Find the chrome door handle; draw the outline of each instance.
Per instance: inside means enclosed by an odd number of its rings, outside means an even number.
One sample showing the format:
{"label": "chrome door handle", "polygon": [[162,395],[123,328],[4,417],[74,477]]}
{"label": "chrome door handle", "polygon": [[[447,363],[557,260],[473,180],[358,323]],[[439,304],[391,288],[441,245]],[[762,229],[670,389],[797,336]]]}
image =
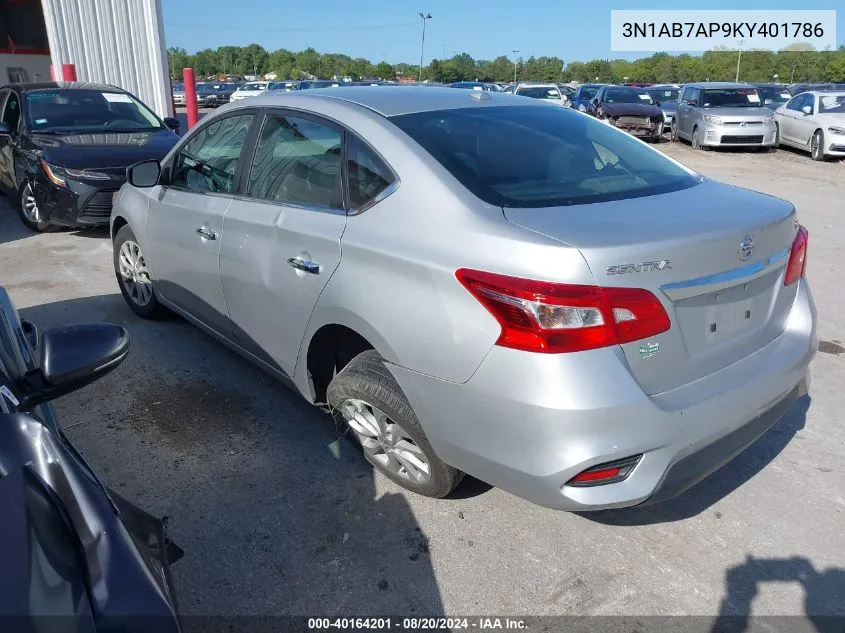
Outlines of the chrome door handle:
{"label": "chrome door handle", "polygon": [[217,233],[211,230],[204,227],[198,227],[195,231],[199,234],[204,238],[210,240],[217,240]]}
{"label": "chrome door handle", "polygon": [[287,258],[287,263],[296,269],[313,274],[319,274],[321,269],[320,265],[315,262],[297,257],[295,258]]}

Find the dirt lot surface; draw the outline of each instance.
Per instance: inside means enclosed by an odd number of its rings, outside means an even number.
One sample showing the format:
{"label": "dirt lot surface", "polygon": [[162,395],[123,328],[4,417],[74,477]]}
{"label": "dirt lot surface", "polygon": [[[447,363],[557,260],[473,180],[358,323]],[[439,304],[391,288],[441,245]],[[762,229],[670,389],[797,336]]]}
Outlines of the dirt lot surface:
{"label": "dirt lot surface", "polygon": [[111,245],[105,232],[73,231],[36,235],[24,228],[4,199],[0,198],[0,279],[24,314],[44,328],[68,323],[106,320],[126,325],[132,337],[132,352],[122,367],[102,381],[56,403],[64,428],[109,485],[153,512],[170,517],[171,533],[187,554],[172,570],[185,614],[299,614],[332,615],[538,614],[627,615],[686,614],[845,614],[845,348],[845,298],[840,267],[845,241],[845,163],[815,163],[800,153],[693,152],[688,146],[663,142],[658,148],[706,175],[793,201],[810,233],[809,277],[819,310],[822,351],[813,363],[811,398],[800,402],[768,434],[734,461],[675,501],[645,510],[582,516],[545,510],[469,478],[451,500],[431,500],[404,493],[365,464],[348,441],[340,440],[329,418],[196,329],[180,320],[152,323],[139,320],[126,307],[114,281]]}

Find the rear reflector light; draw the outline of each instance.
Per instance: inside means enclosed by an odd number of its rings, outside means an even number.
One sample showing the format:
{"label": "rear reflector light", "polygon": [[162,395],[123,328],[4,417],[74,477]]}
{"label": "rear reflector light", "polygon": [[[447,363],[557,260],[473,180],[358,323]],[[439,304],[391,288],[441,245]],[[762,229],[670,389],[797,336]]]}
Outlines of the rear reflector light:
{"label": "rear reflector light", "polygon": [[793,241],[784,279],[784,285],[788,286],[796,282],[805,275],[808,244],[808,231],[804,226],[799,225],[797,234]]}
{"label": "rear reflector light", "polygon": [[637,455],[594,466],[579,473],[572,478],[566,485],[577,487],[583,487],[601,485],[618,482],[627,478],[638,463],[642,455]]}
{"label": "rear reflector light", "polygon": [[502,330],[496,345],[522,350],[545,353],[556,353],[580,351],[636,341],[667,331],[670,327],[669,317],[658,298],[648,290],[628,288],[604,288],[596,286],[563,284],[526,279],[467,269],[458,269],[455,274],[458,280],[499,322]]}

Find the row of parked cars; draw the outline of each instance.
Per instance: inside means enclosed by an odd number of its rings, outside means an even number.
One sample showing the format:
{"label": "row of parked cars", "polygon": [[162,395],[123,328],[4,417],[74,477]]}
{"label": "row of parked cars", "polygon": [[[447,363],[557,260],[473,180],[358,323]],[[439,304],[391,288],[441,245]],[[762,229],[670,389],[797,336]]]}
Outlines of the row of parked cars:
{"label": "row of parked cars", "polygon": [[[666,501],[705,478],[765,433],[808,390],[808,366],[817,349],[816,310],[805,278],[809,236],[788,201],[712,181],[645,146],[605,121],[534,99],[446,88],[344,89],[342,97],[328,91],[272,90],[213,112],[181,139],[130,94],[113,87],[88,84],[33,84],[0,88],[0,134],[6,191],[44,214],[25,217],[33,227],[50,226],[59,199],[87,210],[93,192],[108,187],[108,214],[116,283],[129,308],[145,320],[181,315],[336,418],[376,470],[410,491],[433,497],[449,496],[466,473],[547,507],[583,512]],[[35,403],[89,381],[125,357],[125,332],[120,328],[94,328],[71,346],[59,335],[39,339],[30,325],[11,344],[41,345],[42,365],[23,372],[27,380],[10,377],[0,401],[12,415],[31,414]],[[151,522],[143,539],[128,538],[141,528],[126,525],[114,545],[140,566],[151,553],[160,599],[143,603],[169,613],[168,550],[161,522]],[[597,105],[616,100],[608,87]]]}
{"label": "row of parked cars", "polygon": [[[396,83],[381,80],[361,81],[315,80],[287,80],[283,81],[262,81],[217,83],[201,82],[196,83],[197,103],[199,107],[215,108],[231,101],[235,101],[263,94],[269,91],[289,91],[323,88],[363,85],[371,86],[380,85],[392,85]],[[178,106],[185,105],[186,101],[184,84],[177,84],[172,87],[173,103]]]}
{"label": "row of parked cars", "polygon": [[730,146],[772,150],[782,144],[809,152],[814,161],[845,156],[845,85],[793,85],[794,94],[782,85],[717,82],[704,82],[682,85],[654,85],[642,87],[590,84],[579,87],[572,99],[571,106],[639,136],[655,141],[667,130],[673,140],[686,140],[696,149]]}

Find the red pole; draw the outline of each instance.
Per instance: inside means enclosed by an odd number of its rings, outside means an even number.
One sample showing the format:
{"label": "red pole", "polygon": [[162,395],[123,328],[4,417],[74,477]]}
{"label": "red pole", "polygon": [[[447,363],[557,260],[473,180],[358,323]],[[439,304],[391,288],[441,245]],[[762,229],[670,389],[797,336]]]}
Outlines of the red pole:
{"label": "red pole", "polygon": [[77,81],[76,69],[74,64],[62,64],[62,73],[64,81]]}
{"label": "red pole", "polygon": [[198,122],[198,110],[196,94],[195,74],[193,68],[183,68],[183,74],[184,88],[187,113],[187,126],[189,130]]}

